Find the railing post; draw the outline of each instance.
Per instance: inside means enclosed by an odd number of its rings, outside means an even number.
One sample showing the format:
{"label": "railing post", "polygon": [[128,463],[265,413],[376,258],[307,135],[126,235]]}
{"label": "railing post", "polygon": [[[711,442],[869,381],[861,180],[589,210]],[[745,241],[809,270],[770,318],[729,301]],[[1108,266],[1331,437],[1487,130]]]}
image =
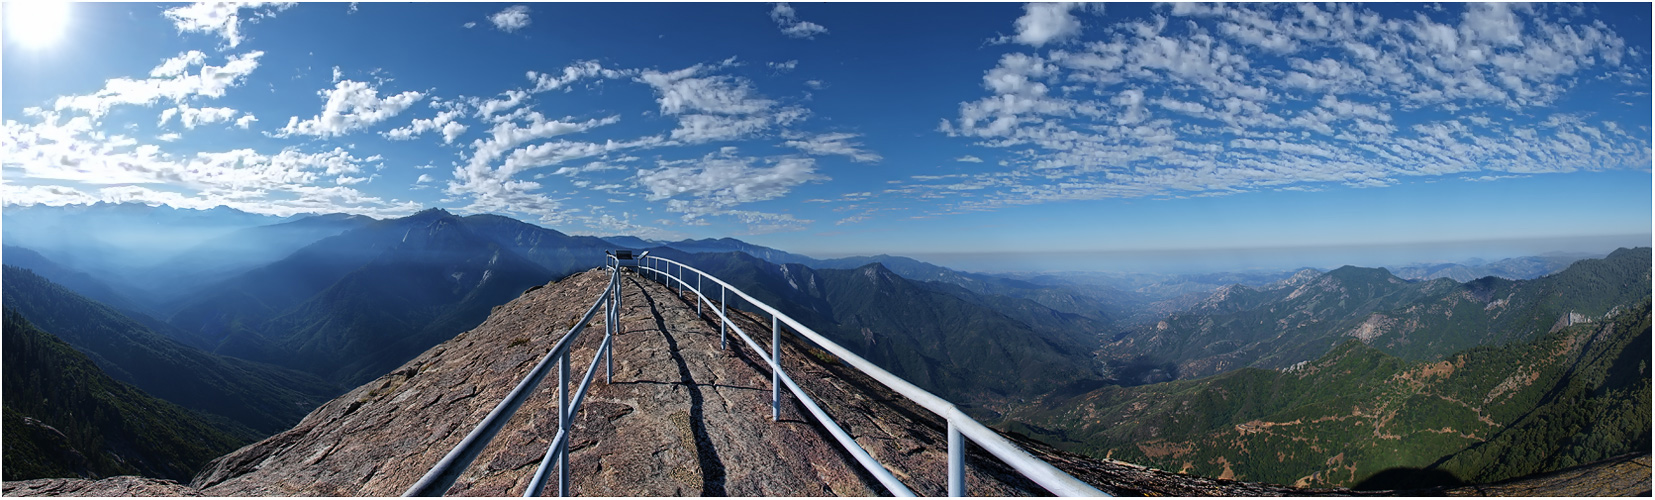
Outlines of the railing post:
{"label": "railing post", "polygon": [[781,361],[779,357],[779,322],[776,315],[772,315],[772,327],[773,333],[771,358],[772,362],[772,421],[779,421],[780,395],[779,387],[780,383]]}
{"label": "railing post", "polygon": [[697,298],[696,302],[697,308],[697,313],[699,319],[702,313],[702,305],[701,300],[702,294],[701,290],[702,283],[701,279],[701,275],[697,272],[697,290],[696,294]]}
{"label": "railing post", "polygon": [[721,309],[720,316],[720,331],[721,349],[727,349],[727,332],[726,334],[728,320],[727,317],[727,307],[726,296],[727,288],[721,285],[721,290],[720,305]]}
{"label": "railing post", "polygon": [[960,497],[965,496],[964,461],[964,450],[966,445],[962,435],[952,419],[949,419],[947,428],[948,442],[948,497]]}
{"label": "railing post", "polygon": [[616,311],[614,314],[616,327],[612,336],[606,337],[603,347],[604,351],[606,366],[606,384],[612,383],[613,357],[613,338],[620,333],[619,322],[621,303],[621,290],[620,290],[622,278],[617,267],[617,272],[612,286],[614,294],[614,302]]}
{"label": "railing post", "polygon": [[573,414],[569,411],[568,390],[570,349],[566,349],[559,362],[558,397],[558,429],[566,435],[563,444],[554,452],[558,454],[559,468],[558,497],[567,497],[569,493],[569,482],[568,435]]}

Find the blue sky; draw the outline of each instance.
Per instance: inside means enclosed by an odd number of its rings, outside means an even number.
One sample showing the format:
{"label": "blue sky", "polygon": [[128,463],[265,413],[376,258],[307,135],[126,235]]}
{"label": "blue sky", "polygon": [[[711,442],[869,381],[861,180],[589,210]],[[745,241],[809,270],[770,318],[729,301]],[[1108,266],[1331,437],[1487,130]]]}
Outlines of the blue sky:
{"label": "blue sky", "polygon": [[1651,227],[1650,4],[1318,4],[485,4],[479,3],[75,4],[54,41],[50,22],[7,4],[0,77],[0,192],[6,204],[137,201],[195,208],[223,205],[258,213],[350,212],[389,218],[436,206],[458,213],[500,213],[570,233],[673,239],[732,236],[805,254],[1055,251],[1090,252],[1338,246],[1483,240],[1565,240],[1606,235],[1648,235]]}

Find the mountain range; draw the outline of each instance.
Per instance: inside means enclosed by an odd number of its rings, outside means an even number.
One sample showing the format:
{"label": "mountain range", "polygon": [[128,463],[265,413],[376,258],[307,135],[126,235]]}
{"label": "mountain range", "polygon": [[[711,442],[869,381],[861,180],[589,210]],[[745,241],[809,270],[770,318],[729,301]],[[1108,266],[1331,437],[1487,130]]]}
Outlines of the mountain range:
{"label": "mountain range", "polygon": [[[1556,426],[1511,413],[1523,408],[1558,416],[1565,403],[1591,400],[1611,416],[1602,436],[1622,436],[1638,421],[1625,408],[1648,410],[1647,360],[1638,368],[1636,324],[1623,324],[1650,295],[1650,249],[1621,249],[1601,259],[1587,259],[1525,279],[1410,279],[1380,268],[1165,275],[997,275],[963,272],[895,255],[817,259],[727,238],[665,242],[626,236],[574,236],[497,215],[459,216],[434,208],[403,218],[380,220],[338,215],[276,219],[217,213],[181,225],[194,228],[188,249],[146,253],[145,265],[113,264],[113,240],[100,236],[32,238],[7,232],[4,303],[19,320],[56,335],[111,378],[181,407],[233,439],[255,439],[281,430],[339,391],[380,377],[424,351],[482,323],[496,307],[535,287],[605,263],[604,251],[621,246],[684,262],[719,277],[901,377],[956,402],[973,415],[1072,451],[1119,457],[1210,475],[1303,484],[1352,486],[1410,466],[1479,481],[1560,467],[1616,450],[1598,438],[1574,448],[1535,443]],[[1351,441],[1363,450],[1334,461],[1332,441],[1259,438],[1309,407],[1323,421],[1295,426],[1344,437],[1326,421],[1384,427],[1402,416],[1441,427],[1398,427],[1423,440],[1421,429],[1475,429],[1459,442],[1445,437],[1384,455],[1389,434],[1375,430],[1378,441]],[[1493,392],[1483,381],[1531,380],[1560,389],[1538,396],[1507,386],[1508,399],[1450,408],[1424,402]],[[93,217],[92,209],[49,211],[60,221],[189,218],[169,211],[105,205],[114,215]],[[1552,454],[1529,469],[1450,445],[1500,441],[1484,450],[1543,449]],[[1459,363],[1452,387],[1428,384],[1398,393],[1396,380],[1425,380],[1410,373],[1444,362]],[[1484,362],[1489,359],[1525,359],[1562,344],[1581,348],[1554,357],[1573,366]],[[1279,460],[1238,467],[1243,454],[1280,452]],[[1213,445],[1222,439],[1253,444],[1239,449]],[[1398,415],[1376,422],[1373,407]],[[1325,413],[1348,404],[1355,414]],[[1499,434],[1506,427],[1538,430]],[[1506,260],[1503,269],[1530,269]],[[756,310],[733,299],[730,308]]]}
{"label": "mountain range", "polygon": [[1346,340],[1322,357],[1284,369],[1244,368],[1213,377],[1133,387],[1112,386],[1072,398],[1048,400],[1008,415],[1006,426],[1071,451],[1204,476],[1288,484],[1303,487],[1352,486],[1363,490],[1487,483],[1594,462],[1626,453],[1650,451],[1650,303],[1647,294],[1638,304],[1600,318],[1513,343],[1469,349],[1434,362],[1404,360],[1355,339]]}
{"label": "mountain range", "polygon": [[458,217],[440,210],[429,210],[406,218],[378,221],[314,242],[273,263],[246,272],[184,297],[166,321],[189,336],[192,343],[212,352],[295,368],[347,386],[371,379],[441,341],[481,323],[491,309],[531,287],[602,263],[602,242],[593,238],[579,238],[497,216]]}
{"label": "mountain range", "polygon": [[115,310],[74,293],[25,269],[5,265],[0,280],[0,303],[39,329],[50,332],[85,355],[109,376],[155,396],[196,411],[233,436],[250,440],[284,428],[338,391],[337,385],[294,371],[252,361],[209,353],[181,343],[157,332]]}
{"label": "mountain range", "polygon": [[206,461],[246,443],[247,437],[237,438],[210,424],[190,410],[153,397],[138,388],[109,377],[85,355],[51,334],[40,330],[8,307],[3,312],[4,400],[4,473],[7,480],[53,477],[104,477],[135,474],[187,482]]}
{"label": "mountain range", "polygon": [[1620,249],[1603,259],[1580,260],[1562,272],[1532,280],[1518,281],[1489,277],[1463,284],[1444,278],[1427,281],[1403,280],[1380,268],[1345,267],[1317,275],[1310,271],[1259,289],[1236,284],[1223,288],[1198,305],[1151,325],[1140,325],[1116,337],[1106,348],[1111,358],[1121,364],[1153,367],[1161,373],[1128,374],[1146,382],[1211,375],[1246,366],[1280,368],[1317,358],[1347,337],[1358,338],[1385,352],[1410,360],[1431,360],[1478,345],[1495,345],[1531,337],[1573,317],[1597,317],[1635,302],[1650,290],[1648,249]]}

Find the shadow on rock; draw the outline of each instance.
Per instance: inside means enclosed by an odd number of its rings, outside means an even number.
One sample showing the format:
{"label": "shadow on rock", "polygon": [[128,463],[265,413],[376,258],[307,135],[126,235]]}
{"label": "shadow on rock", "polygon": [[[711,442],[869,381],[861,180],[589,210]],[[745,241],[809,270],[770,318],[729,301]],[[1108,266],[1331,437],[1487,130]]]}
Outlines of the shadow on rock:
{"label": "shadow on rock", "polygon": [[1425,469],[1406,467],[1396,467],[1379,472],[1353,486],[1352,489],[1361,491],[1382,490],[1409,490],[1439,487],[1453,487],[1462,486],[1468,484],[1450,472],[1438,469]]}

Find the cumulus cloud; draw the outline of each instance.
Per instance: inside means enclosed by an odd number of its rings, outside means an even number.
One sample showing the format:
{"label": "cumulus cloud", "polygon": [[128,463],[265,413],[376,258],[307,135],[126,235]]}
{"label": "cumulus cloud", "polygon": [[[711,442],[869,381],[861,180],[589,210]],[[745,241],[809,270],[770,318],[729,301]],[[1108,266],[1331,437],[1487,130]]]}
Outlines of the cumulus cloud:
{"label": "cumulus cloud", "polygon": [[[1562,6],[1473,4],[1437,15],[1410,13],[1391,18],[1360,5],[1180,4],[1157,6],[1154,15],[1095,28],[1096,38],[1083,41],[1065,6],[1032,3],[1019,23],[1019,41],[1045,52],[1006,54],[982,75],[986,97],[960,103],[957,115],[941,120],[940,132],[1004,151],[1006,171],[977,174],[976,184],[903,183],[903,196],[951,200],[941,212],[992,210],[1006,205],[1114,197],[1217,195],[1298,185],[1391,186],[1411,177],[1462,175],[1467,179],[1613,168],[1648,168],[1651,156],[1648,136],[1628,133],[1629,126],[1603,116],[1562,113],[1552,106],[1586,81],[1610,85],[1632,53],[1625,41],[1603,24]],[[1647,88],[1647,77],[1636,77],[1630,85]]]}
{"label": "cumulus cloud", "polygon": [[296,116],[291,117],[287,125],[274,135],[281,137],[296,135],[307,135],[325,138],[343,135],[383,121],[399,114],[424,97],[424,93],[416,91],[407,91],[381,98],[376,88],[371,84],[349,80],[341,80],[331,89],[319,91],[318,95],[327,97],[322,113],[302,121]]}
{"label": "cumulus cloud", "polygon": [[1055,3],[1025,3],[1025,14],[1015,21],[1017,32],[1013,38],[1016,42],[1035,47],[1040,47],[1048,43],[1060,42],[1078,36],[1082,29],[1081,22],[1070,12],[1081,4],[1070,2],[1057,2]]}
{"label": "cumulus cloud", "polygon": [[205,124],[225,122],[229,121],[238,111],[227,107],[207,107],[197,108],[184,104],[180,104],[176,107],[163,110],[158,126],[166,126],[174,116],[178,117],[181,125],[188,129],[193,129],[199,124]]}
{"label": "cumulus cloud", "polygon": [[620,70],[604,68],[599,62],[588,60],[577,62],[564,68],[561,73],[554,74],[531,71],[526,73],[527,78],[533,82],[534,86],[530,92],[537,93],[555,90],[570,91],[569,85],[582,79],[600,78],[613,79],[627,77],[637,74],[637,70]]}
{"label": "cumulus cloud", "polygon": [[518,90],[509,90],[504,93],[502,98],[494,99],[474,99],[473,105],[477,108],[476,117],[487,119],[496,114],[512,109],[523,103],[528,96],[529,92]]}
{"label": "cumulus cloud", "polygon": [[[258,67],[258,59],[265,53],[258,51],[229,56],[222,66],[205,65],[206,56],[198,51],[190,51],[164,61],[149,72],[152,78],[137,80],[123,77],[108,80],[103,88],[91,94],[57,97],[53,109],[82,111],[94,117],[101,117],[116,105],[150,105],[164,99],[179,103],[198,97],[216,98],[223,96],[228,88],[242,85],[247,75]],[[188,70],[193,67],[200,67],[194,74]]]}
{"label": "cumulus cloud", "polygon": [[531,19],[529,15],[529,7],[522,5],[516,5],[505,9],[489,16],[488,19],[497,29],[510,33],[526,27],[531,23]]}
{"label": "cumulus cloud", "polygon": [[975,163],[981,163],[984,161],[980,158],[972,155],[966,155],[954,159],[958,162]]}
{"label": "cumulus cloud", "polygon": [[[311,153],[293,148],[265,154],[251,148],[172,155],[156,145],[98,131],[88,116],[67,117],[55,111],[40,111],[37,123],[25,124],[9,120],[0,129],[0,165],[17,175],[7,181],[27,180],[32,187],[22,188],[5,184],[7,203],[108,202],[137,201],[203,208],[224,205],[257,213],[284,215],[303,212],[346,212],[376,215],[402,215],[418,209],[418,204],[390,202],[338,184],[372,181],[373,175],[357,176],[379,157],[360,158],[341,148]],[[87,191],[63,185],[65,183],[108,187]]]}
{"label": "cumulus cloud", "polygon": [[771,18],[775,21],[783,34],[793,38],[813,39],[815,35],[826,34],[828,29],[818,24],[797,19],[795,10],[786,2],[776,3],[770,13]]}
{"label": "cumulus cloud", "polygon": [[389,130],[381,135],[390,140],[410,140],[426,132],[433,131],[441,131],[445,143],[452,143],[457,137],[465,132],[468,127],[455,121],[463,114],[457,110],[438,112],[434,118],[413,120],[410,125]]}
{"label": "cumulus cloud", "polygon": [[189,32],[211,33],[223,38],[228,48],[234,48],[244,40],[241,31],[244,11],[251,11],[252,17],[244,20],[256,23],[258,19],[272,17],[278,12],[288,9],[296,4],[292,2],[198,2],[186,6],[170,8],[162,13],[171,20],[180,33]]}

